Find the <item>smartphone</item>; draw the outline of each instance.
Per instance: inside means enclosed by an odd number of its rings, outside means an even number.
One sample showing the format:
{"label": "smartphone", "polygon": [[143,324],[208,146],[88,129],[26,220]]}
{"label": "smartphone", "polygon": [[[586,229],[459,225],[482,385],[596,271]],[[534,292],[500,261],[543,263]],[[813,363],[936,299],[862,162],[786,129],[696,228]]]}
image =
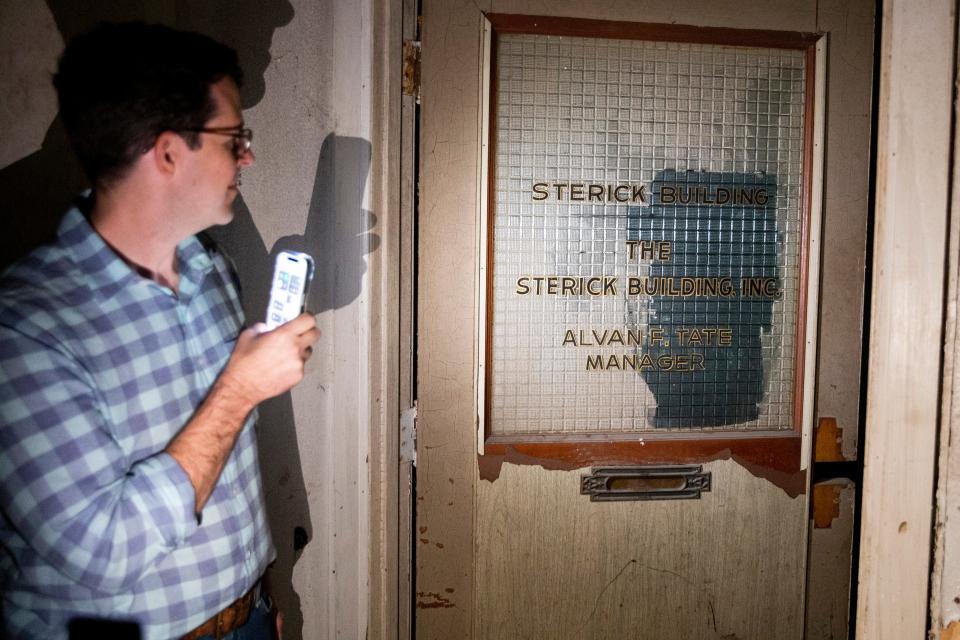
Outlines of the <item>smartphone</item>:
{"label": "smartphone", "polygon": [[314,262],[311,256],[303,252],[283,251],[276,256],[269,302],[266,317],[267,330],[271,330],[291,320],[303,312],[307,293],[314,274]]}

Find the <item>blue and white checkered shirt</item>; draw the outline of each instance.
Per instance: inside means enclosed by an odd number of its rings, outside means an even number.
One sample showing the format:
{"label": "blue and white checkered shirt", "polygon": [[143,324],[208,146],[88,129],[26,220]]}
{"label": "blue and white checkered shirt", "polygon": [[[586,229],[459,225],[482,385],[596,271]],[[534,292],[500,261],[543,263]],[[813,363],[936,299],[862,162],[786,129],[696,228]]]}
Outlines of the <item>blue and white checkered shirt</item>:
{"label": "blue and white checkered shirt", "polygon": [[63,218],[55,244],[41,248],[8,270],[0,280],[0,421],[0,568],[3,578],[3,614],[10,638],[66,638],[69,620],[79,617],[138,621],[145,639],[177,637],[190,631],[251,588],[275,555],[265,515],[252,415],[247,420],[198,525],[194,490],[184,471],[164,450],[202,401],[230,355],[244,320],[226,259],[192,237],[179,244],[179,296],[134,272],[104,243],[79,210],[73,209]]}

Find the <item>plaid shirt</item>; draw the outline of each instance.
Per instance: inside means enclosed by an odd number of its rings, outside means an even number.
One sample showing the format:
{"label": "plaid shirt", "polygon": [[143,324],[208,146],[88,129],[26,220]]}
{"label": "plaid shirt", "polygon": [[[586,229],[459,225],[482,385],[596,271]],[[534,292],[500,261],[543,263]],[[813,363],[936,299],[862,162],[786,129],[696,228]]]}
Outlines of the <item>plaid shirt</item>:
{"label": "plaid shirt", "polygon": [[137,621],[145,639],[176,637],[189,631],[250,589],[274,555],[265,513],[253,426],[255,414],[247,420],[198,525],[194,490],[184,471],[164,450],[202,401],[230,355],[244,318],[225,258],[193,237],[179,244],[179,296],[134,272],[105,244],[78,209],[64,216],[54,245],[42,247],[7,271],[0,282],[0,459],[0,568],[3,578],[3,613],[9,635],[18,638],[65,638],[68,621],[76,616]]}

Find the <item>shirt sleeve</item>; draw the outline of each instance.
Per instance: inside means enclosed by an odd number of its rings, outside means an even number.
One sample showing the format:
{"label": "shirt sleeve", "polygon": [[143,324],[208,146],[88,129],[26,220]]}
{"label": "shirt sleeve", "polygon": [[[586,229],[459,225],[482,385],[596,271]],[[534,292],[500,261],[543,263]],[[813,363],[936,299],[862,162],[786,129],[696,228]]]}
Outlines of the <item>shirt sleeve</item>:
{"label": "shirt sleeve", "polygon": [[197,529],[194,489],[181,466],[163,451],[142,460],[130,461],[112,435],[107,422],[98,407],[97,396],[84,369],[66,353],[0,325],[0,505],[9,522],[36,553],[69,578],[99,592],[114,593],[126,589],[159,559],[173,550]]}

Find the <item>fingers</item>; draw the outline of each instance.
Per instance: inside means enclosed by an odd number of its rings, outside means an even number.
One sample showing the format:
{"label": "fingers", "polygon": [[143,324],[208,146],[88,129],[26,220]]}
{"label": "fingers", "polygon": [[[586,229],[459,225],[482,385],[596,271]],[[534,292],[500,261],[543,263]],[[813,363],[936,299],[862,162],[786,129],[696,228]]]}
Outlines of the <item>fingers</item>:
{"label": "fingers", "polygon": [[314,327],[298,335],[296,339],[297,344],[303,347],[305,347],[317,342],[320,336],[320,331],[314,325]]}
{"label": "fingers", "polygon": [[311,314],[305,312],[279,328],[275,331],[291,334],[295,337],[295,343],[301,351],[318,340],[321,334],[316,325],[316,318]]}
{"label": "fingers", "polygon": [[304,312],[292,320],[283,325],[276,330],[280,331],[284,331],[299,335],[316,327],[316,321],[315,316],[308,312]]}

